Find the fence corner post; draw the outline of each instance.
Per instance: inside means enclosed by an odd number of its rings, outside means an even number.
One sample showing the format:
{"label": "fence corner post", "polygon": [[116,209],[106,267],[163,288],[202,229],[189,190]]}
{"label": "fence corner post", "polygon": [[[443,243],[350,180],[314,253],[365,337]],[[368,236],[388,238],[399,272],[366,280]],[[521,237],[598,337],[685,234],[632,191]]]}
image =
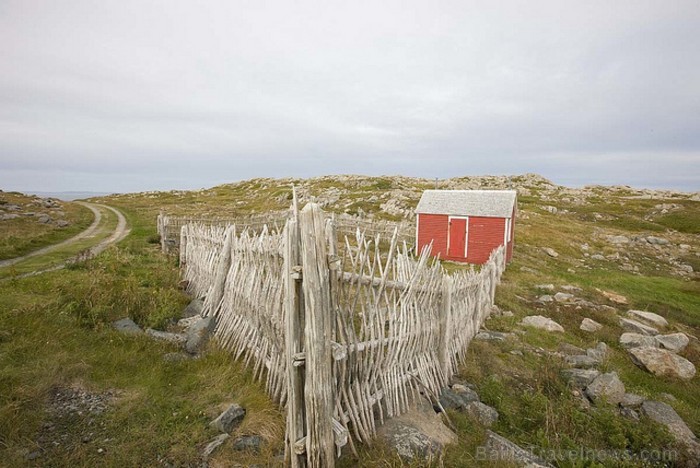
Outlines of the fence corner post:
{"label": "fence corner post", "polygon": [[306,375],[304,393],[306,416],[306,449],[308,466],[315,468],[332,468],[335,464],[335,438],[333,426],[334,402],[334,386],[332,370],[332,354],[331,343],[332,335],[330,285],[330,274],[328,262],[328,242],[325,230],[325,221],[323,212],[317,204],[310,203],[300,211],[299,222],[300,229],[304,303],[304,338]]}

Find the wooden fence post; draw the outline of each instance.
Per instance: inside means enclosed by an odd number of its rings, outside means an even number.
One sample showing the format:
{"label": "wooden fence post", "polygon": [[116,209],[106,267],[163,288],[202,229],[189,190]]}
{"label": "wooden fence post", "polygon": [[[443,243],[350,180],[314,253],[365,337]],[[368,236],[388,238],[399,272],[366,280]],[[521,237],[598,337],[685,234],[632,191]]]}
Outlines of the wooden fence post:
{"label": "wooden fence post", "polygon": [[335,440],[333,424],[333,413],[334,409],[331,340],[332,336],[330,282],[327,238],[325,234],[325,222],[323,212],[317,204],[310,203],[300,212],[299,221],[300,233],[305,317],[304,338],[306,374],[304,394],[306,415],[306,450],[308,467],[317,468],[332,468],[335,464]]}
{"label": "wooden fence post", "polygon": [[208,310],[203,311],[205,316],[213,316],[216,312],[221,301],[224,295],[226,281],[231,264],[233,235],[235,235],[234,226],[229,226],[226,230],[219,263],[214,282],[205,302],[208,306]]}
{"label": "wooden fence post", "polygon": [[188,225],[181,226],[180,239],[180,249],[179,254],[180,262],[180,266],[186,265],[186,261],[187,241]]}
{"label": "wooden fence post", "polygon": [[285,238],[284,266],[285,270],[285,306],[286,350],[285,354],[287,378],[287,410],[286,459],[290,461],[290,467],[295,468],[306,466],[306,449],[304,439],[306,432],[306,415],[304,405],[304,362],[303,358],[304,324],[304,307],[302,285],[299,226],[295,207],[293,217],[288,221],[284,230]]}
{"label": "wooden fence post", "polygon": [[453,334],[452,317],[452,297],[453,281],[450,276],[444,275],[442,281],[442,299],[440,307],[440,329],[441,333],[438,354],[439,363],[444,375],[446,385],[452,377],[452,369],[450,355],[450,346]]}

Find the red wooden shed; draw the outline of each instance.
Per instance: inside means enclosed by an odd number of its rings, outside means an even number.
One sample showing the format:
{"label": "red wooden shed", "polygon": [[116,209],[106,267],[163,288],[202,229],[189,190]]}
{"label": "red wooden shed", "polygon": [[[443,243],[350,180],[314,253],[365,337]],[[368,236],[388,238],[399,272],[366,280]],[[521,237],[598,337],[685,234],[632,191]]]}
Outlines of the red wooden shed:
{"label": "red wooden shed", "polygon": [[427,190],[423,194],[417,208],[416,243],[418,252],[432,242],[432,254],[443,259],[476,264],[482,264],[487,261],[491,252],[500,245],[507,245],[506,261],[510,261],[513,253],[514,227],[516,208],[516,191],[508,190]]}

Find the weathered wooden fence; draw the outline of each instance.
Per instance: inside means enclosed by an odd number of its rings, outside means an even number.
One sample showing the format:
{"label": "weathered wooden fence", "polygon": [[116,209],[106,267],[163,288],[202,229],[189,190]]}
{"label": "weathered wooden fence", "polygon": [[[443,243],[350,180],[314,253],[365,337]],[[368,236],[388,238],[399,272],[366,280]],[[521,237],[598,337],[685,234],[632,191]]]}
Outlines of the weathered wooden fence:
{"label": "weathered wooden fence", "polygon": [[[246,229],[257,234],[265,227],[271,230],[281,230],[292,214],[289,210],[225,218],[217,217],[196,217],[171,215],[161,212],[157,219],[157,228],[163,252],[171,252],[178,249],[181,245],[182,226],[194,224],[225,227],[232,225],[236,225],[240,232]],[[344,214],[336,214],[326,213],[327,218],[333,218],[336,232],[341,236],[345,235],[354,238],[358,229],[370,236],[374,237],[378,235],[385,239],[390,239],[396,230],[400,240],[413,248],[415,241],[415,225],[406,221],[402,221],[398,223],[380,219],[370,219],[360,218]]]}
{"label": "weathered wooden fence", "polygon": [[268,393],[287,409],[286,456],[291,466],[332,467],[341,448],[348,443],[353,451],[355,442],[370,442],[384,419],[406,412],[412,399],[420,392],[436,398],[464,359],[468,347],[492,307],[497,283],[505,267],[503,247],[496,250],[478,272],[472,269],[450,275],[424,251],[416,257],[395,231],[387,243],[356,230],[354,239],[338,240],[334,222],[317,205],[310,204],[300,211],[293,209],[282,230],[236,231],[237,227],[189,224],[182,227],[181,260],[191,293],[206,297],[204,313],[217,317],[215,333],[221,345],[253,367],[256,377],[265,380]]}

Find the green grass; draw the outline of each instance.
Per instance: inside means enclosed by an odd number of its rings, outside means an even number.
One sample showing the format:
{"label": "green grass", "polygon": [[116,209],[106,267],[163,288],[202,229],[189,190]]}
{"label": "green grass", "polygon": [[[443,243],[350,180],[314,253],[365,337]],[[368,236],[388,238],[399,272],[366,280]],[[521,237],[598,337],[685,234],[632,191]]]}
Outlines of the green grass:
{"label": "green grass", "polygon": [[[235,434],[262,434],[266,442],[260,455],[235,453],[229,443],[215,456],[212,465],[253,464],[276,466],[283,446],[284,416],[246,369],[211,344],[204,358],[168,364],[161,357],[177,348],[140,337],[128,338],[111,331],[111,321],[128,315],[144,327],[163,327],[176,318],[189,299],[178,288],[179,273],[175,257],[163,256],[154,240],[156,215],[161,208],[173,213],[228,216],[288,208],[291,183],[317,196],[336,188],[347,192],[338,203],[391,219],[379,210],[380,200],[370,202],[368,198],[395,189],[412,189],[416,193],[432,186],[432,181],[385,178],[336,180],[331,178],[244,181],[199,192],[174,192],[122,195],[101,200],[124,211],[133,231],[129,237],[89,262],[37,277],[0,281],[0,454],[7,466],[23,466],[49,416],[43,410],[53,388],[74,385],[96,392],[118,390],[112,409],[97,419],[110,435],[100,456],[96,444],[75,443],[71,450],[55,449],[51,461],[55,466],[155,466],[166,460],[178,466],[196,465],[201,447],[215,435],[206,425],[223,403],[236,400],[249,410],[244,423]],[[675,275],[668,261],[654,258],[659,253],[650,246],[625,246],[623,254],[644,273],[640,276],[619,270],[621,261],[591,261],[580,247],[587,243],[590,253],[613,254],[618,250],[606,241],[605,235],[658,235],[672,240],[667,252],[695,268],[700,245],[693,229],[700,209],[698,202],[675,201],[683,210],[649,218],[659,200],[629,200],[600,187],[580,205],[566,202],[539,180],[529,196],[520,198],[521,217],[516,223],[516,254],[498,289],[496,303],[516,316],[490,319],[486,325],[491,330],[512,331],[524,315],[545,315],[559,322],[567,331],[561,335],[528,329],[503,343],[473,342],[458,376],[475,384],[483,400],[501,412],[495,431],[522,445],[555,451],[584,448],[638,452],[643,450],[675,447],[664,429],[649,421],[633,422],[621,418],[612,407],[584,409],[559,374],[563,362],[549,355],[563,341],[586,349],[603,340],[610,348],[610,357],[600,370],[616,370],[629,390],[657,400],[666,392],[677,398],[670,403],[696,433],[700,433],[700,391],[696,379],[690,382],[657,378],[636,367],[617,343],[621,331],[617,318],[629,308],[648,309],[668,317],[671,331],[679,330],[700,337],[700,282]],[[449,413],[460,440],[445,452],[444,466],[504,466],[474,457],[486,431],[464,413]],[[575,296],[617,308],[618,316],[610,311],[534,303],[540,283],[571,284],[582,288]],[[408,466],[379,442],[358,446],[358,458],[345,449],[338,466]],[[599,321],[605,327],[594,336],[578,330],[583,316]],[[628,307],[608,303],[596,289],[611,291],[627,296]],[[700,347],[695,340],[682,355],[700,364]],[[579,460],[559,462],[557,466],[608,466]],[[78,437],[88,420],[77,418],[71,437]],[[551,204],[570,213],[553,215],[539,208]],[[551,259],[541,248],[553,247],[561,256]],[[594,212],[611,217],[608,221],[597,221]],[[691,244],[690,252],[677,249],[679,243]],[[465,266],[445,263],[447,269],[460,270]]]}
{"label": "green grass", "polygon": [[[61,242],[74,236],[87,228],[92,222],[94,218],[92,211],[85,207],[76,203],[62,202],[62,209],[65,213],[65,217],[58,217],[49,210],[29,205],[33,198],[17,194],[0,193],[0,201],[4,201],[8,204],[18,204],[25,207],[24,212],[32,211],[38,213],[33,217],[22,217],[12,220],[0,221],[0,260],[9,259],[25,255],[31,252],[47,246]],[[54,224],[42,224],[37,221],[38,215],[45,212],[55,218],[68,221],[70,225],[64,228],[60,228]],[[0,204],[1,209],[4,204]]]}
{"label": "green grass", "polygon": [[32,272],[51,268],[61,264],[85,251],[89,248],[110,237],[117,225],[117,217],[112,211],[105,208],[98,207],[102,214],[102,218],[97,230],[89,237],[84,238],[74,243],[61,247],[46,254],[28,258],[11,266],[0,268],[0,280],[15,277],[24,274]]}

